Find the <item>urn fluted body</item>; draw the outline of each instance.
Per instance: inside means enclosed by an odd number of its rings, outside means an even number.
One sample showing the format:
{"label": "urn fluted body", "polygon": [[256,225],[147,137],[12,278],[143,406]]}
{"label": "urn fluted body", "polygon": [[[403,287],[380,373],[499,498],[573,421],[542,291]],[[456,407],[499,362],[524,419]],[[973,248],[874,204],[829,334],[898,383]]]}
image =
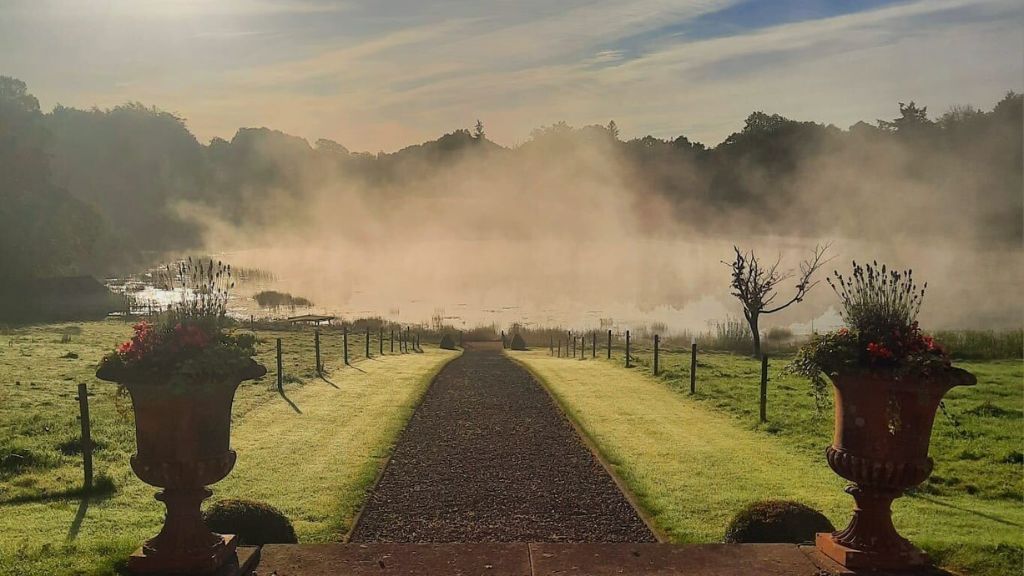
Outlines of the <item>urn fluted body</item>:
{"label": "urn fluted body", "polygon": [[201,516],[201,503],[213,493],[206,487],[225,478],[235,465],[236,454],[230,447],[231,409],[235,392],[242,381],[260,377],[267,372],[264,367],[253,361],[235,375],[217,381],[174,386],[160,383],[121,380],[116,374],[98,373],[99,378],[121,383],[130,395],[135,416],[137,451],[131,458],[131,466],[136,475],[146,483],[162,489],[155,497],[167,506],[162,530],[129,558],[128,571],[135,573],[207,574],[214,572],[234,556],[236,541],[235,536],[212,533],[206,526]]}
{"label": "urn fluted body", "polygon": [[928,453],[930,438],[936,412],[944,395],[954,386],[975,384],[974,376],[960,369],[950,368],[935,376],[897,379],[891,374],[862,373],[840,374],[832,377],[835,393],[835,430],[833,442],[826,450],[826,458],[832,470],[851,483],[845,490],[855,498],[854,516],[847,527],[837,532],[818,534],[816,543],[819,550],[848,568],[899,570],[918,567],[929,563],[927,555],[898,534],[892,521],[890,504],[907,489],[918,485],[930,475],[934,464]]}

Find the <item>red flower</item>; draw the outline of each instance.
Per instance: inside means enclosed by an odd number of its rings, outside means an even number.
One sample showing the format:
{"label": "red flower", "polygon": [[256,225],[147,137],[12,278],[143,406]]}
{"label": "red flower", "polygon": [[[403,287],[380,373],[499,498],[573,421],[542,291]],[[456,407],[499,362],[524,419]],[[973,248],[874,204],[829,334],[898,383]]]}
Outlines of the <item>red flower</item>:
{"label": "red flower", "polygon": [[187,325],[177,324],[174,330],[177,344],[183,348],[204,348],[209,342],[209,337],[199,326],[193,325]]}
{"label": "red flower", "polygon": [[873,358],[880,359],[890,359],[894,357],[892,351],[883,344],[872,342],[867,345],[867,351]]}

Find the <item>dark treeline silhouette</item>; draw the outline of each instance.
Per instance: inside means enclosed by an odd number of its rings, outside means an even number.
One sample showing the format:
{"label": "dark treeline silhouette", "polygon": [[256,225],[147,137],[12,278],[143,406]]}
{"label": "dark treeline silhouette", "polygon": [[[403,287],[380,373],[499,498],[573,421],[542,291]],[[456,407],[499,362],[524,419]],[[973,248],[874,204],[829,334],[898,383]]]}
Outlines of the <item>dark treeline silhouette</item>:
{"label": "dark treeline silhouette", "polygon": [[[0,273],[13,285],[22,279],[90,273],[103,274],[138,266],[166,252],[201,248],[205,218],[252,226],[301,224],[304,212],[292,208],[344,181],[346,186],[358,188],[372,206],[402,200],[410,176],[436,172],[472,156],[484,168],[490,163],[527,167],[532,162],[557,163],[588,146],[602,150],[602,157],[574,157],[565,171],[582,174],[611,157],[622,167],[623,194],[633,194],[637,211],[668,207],[672,223],[721,237],[735,232],[795,235],[858,234],[875,219],[869,214],[849,215],[841,212],[901,201],[918,205],[920,219],[906,219],[898,225],[904,233],[938,233],[958,225],[970,230],[969,238],[980,243],[1020,244],[1022,233],[1022,95],[1009,93],[988,112],[964,105],[932,119],[917,103],[900,104],[897,118],[853,124],[848,130],[754,111],[740,130],[712,148],[680,136],[669,140],[649,136],[621,142],[615,123],[574,128],[563,122],[534,130],[529,141],[508,149],[487,139],[483,123],[392,153],[354,153],[335,141],[321,139],[314,143],[267,128],[241,128],[230,141],[218,138],[201,145],[176,115],[132,102],[112,109],[81,110],[59,106],[45,114],[22,81],[0,76]],[[945,220],[929,216],[932,208],[950,215]]]}

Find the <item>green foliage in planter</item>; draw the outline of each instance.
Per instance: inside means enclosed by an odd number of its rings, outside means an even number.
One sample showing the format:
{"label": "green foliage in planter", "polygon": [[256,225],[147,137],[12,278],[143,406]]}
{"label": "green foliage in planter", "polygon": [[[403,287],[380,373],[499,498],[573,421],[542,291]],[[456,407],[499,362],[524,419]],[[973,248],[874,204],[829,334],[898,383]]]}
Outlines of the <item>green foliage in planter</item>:
{"label": "green foliage in planter", "polygon": [[209,529],[217,533],[238,535],[243,545],[259,545],[275,543],[289,544],[297,543],[295,531],[289,519],[280,511],[267,503],[244,499],[224,499],[211,504],[204,513],[204,519]]}
{"label": "green foliage in planter", "polygon": [[913,279],[912,270],[902,271],[888,270],[884,264],[879,267],[876,262],[862,266],[854,262],[852,276],[848,278],[836,272],[835,280],[827,280],[840,299],[845,327],[835,332],[815,336],[799,350],[787,371],[809,378],[812,383],[816,398],[821,399],[828,390],[822,375],[835,376],[840,373],[859,372],[882,372],[897,377],[925,377],[943,372],[950,367],[950,356],[942,346],[921,331],[916,320],[927,285],[919,288]]}
{"label": "green foliage in planter", "polygon": [[835,530],[834,526],[823,514],[801,503],[790,501],[770,500],[750,504],[739,512],[732,520],[727,528],[724,541],[730,543],[792,543],[796,544],[814,541],[816,532],[831,532]]}
{"label": "green foliage in planter", "polygon": [[181,385],[223,380],[234,376],[253,363],[252,358],[256,353],[256,337],[250,333],[234,333],[228,329],[231,323],[226,315],[229,292],[234,285],[231,279],[231,267],[222,262],[189,259],[174,268],[168,266],[163,282],[166,288],[180,292],[183,298],[159,318],[156,324],[144,321],[135,324],[133,337],[102,359],[97,375],[102,379],[122,382],[139,382]]}

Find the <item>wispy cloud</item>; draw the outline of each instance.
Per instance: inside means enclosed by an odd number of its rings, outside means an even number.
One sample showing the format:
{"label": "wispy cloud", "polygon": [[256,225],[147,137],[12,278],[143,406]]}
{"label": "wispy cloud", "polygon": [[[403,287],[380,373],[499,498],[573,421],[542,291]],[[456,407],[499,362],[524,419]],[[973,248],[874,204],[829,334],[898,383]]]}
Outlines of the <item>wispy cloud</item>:
{"label": "wispy cloud", "polygon": [[[0,69],[9,64],[26,69],[63,102],[90,106],[138,98],[183,113],[200,136],[230,136],[239,125],[268,125],[308,137],[331,137],[358,149],[392,149],[483,118],[492,137],[509,143],[523,140],[534,126],[563,119],[578,124],[617,119],[625,136],[687,134],[713,144],[738,127],[746,113],[761,108],[810,119],[844,122],[878,117],[904,98],[928,99],[934,107],[967,101],[986,105],[1004,89],[1022,89],[1023,9],[1009,0],[920,0],[850,13],[768,25],[716,26],[718,37],[677,32],[720,18],[732,17],[746,8],[736,0],[712,0],[684,3],[662,0],[581,1],[551,2],[532,0],[491,6],[454,0],[425,6],[408,0],[392,3],[238,0],[226,2],[110,2],[111,10],[131,10],[135,18],[188,21],[194,46],[159,28],[145,38],[112,28],[108,61],[94,57],[87,66],[44,62],[32,47],[7,52],[0,22]],[[60,79],[84,68],[92,74],[75,86]],[[133,42],[139,46],[134,61],[114,50],[130,51]],[[84,37],[77,47],[87,52],[96,48]],[[105,86],[95,78],[116,78]]]}

